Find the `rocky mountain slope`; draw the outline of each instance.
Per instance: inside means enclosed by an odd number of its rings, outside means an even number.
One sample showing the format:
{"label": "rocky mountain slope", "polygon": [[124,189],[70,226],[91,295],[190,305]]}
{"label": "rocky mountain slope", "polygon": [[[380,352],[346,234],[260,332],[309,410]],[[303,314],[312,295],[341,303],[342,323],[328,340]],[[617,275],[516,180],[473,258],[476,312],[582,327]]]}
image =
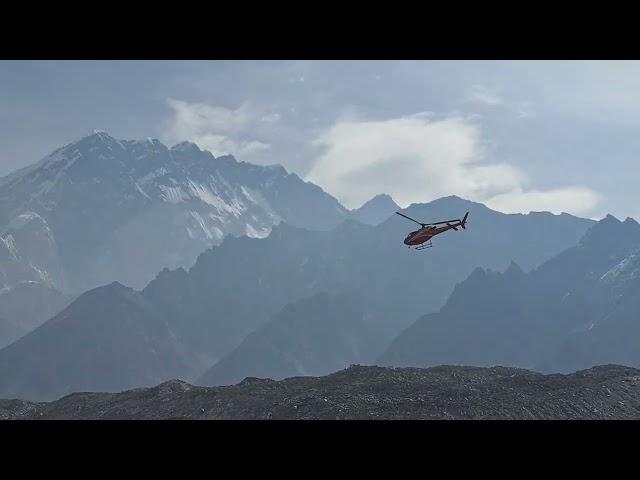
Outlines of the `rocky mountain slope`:
{"label": "rocky mountain slope", "polygon": [[64,283],[64,274],[53,235],[46,222],[41,216],[33,212],[25,212],[19,214],[9,222],[5,224],[0,223],[0,289],[12,287],[21,282],[35,281],[50,285],[60,285]]}
{"label": "rocky mountain slope", "polygon": [[607,365],[566,375],[544,375],[524,370],[501,367],[486,368],[441,366],[427,369],[406,368],[400,369],[355,366],[324,377],[300,377],[277,381],[248,378],[236,385],[227,387],[199,387],[175,380],[150,388],[132,390],[120,393],[75,393],[50,403],[33,403],[16,400],[0,400],[0,419],[503,419],[640,419],[640,370],[613,365]]}
{"label": "rocky mountain slope", "polygon": [[428,366],[442,364],[465,364],[487,366],[498,364],[550,371],[572,371],[604,363],[620,363],[640,367],[640,354],[636,340],[640,331],[637,314],[640,303],[640,284],[638,274],[637,250],[640,246],[640,225],[630,218],[622,222],[609,215],[588,231],[577,245],[555,256],[533,271],[526,273],[514,263],[503,273],[478,268],[463,282],[458,285],[444,307],[439,311],[422,317],[398,336],[379,360],[382,364],[401,366]]}
{"label": "rocky mountain slope", "polygon": [[321,293],[288,305],[258,330],[248,335],[235,350],[220,360],[199,379],[198,383],[204,385],[227,385],[236,383],[247,377],[262,377],[276,379],[302,375],[324,375],[356,363],[367,363],[373,360],[375,355],[383,345],[379,333],[369,324],[363,320],[363,310],[357,299],[346,295],[332,295]]}
{"label": "rocky mountain slope", "polygon": [[640,265],[638,261],[640,251],[636,249],[596,280],[593,285],[574,296],[574,303],[580,302],[592,311],[583,317],[588,321],[581,324],[581,328],[571,332],[558,350],[550,357],[541,362],[540,368],[546,370],[569,371],[598,364],[604,360],[632,366],[640,366],[640,351],[638,340],[640,336],[640,320],[638,316],[640,309]]}
{"label": "rocky mountain slope", "polygon": [[168,148],[156,139],[141,141],[118,140],[103,132],[98,132],[56,150],[38,163],[0,179],[0,258],[10,258],[11,262],[2,261],[0,280],[7,287],[20,280],[50,280],[58,289],[80,291],[116,280],[140,289],[163,268],[189,267],[204,249],[220,243],[225,234],[265,237],[273,225],[283,220],[297,226],[320,229],[331,228],[347,217],[348,211],[316,185],[305,182],[278,165],[264,167],[236,161],[231,155],[217,158],[193,144],[185,142]]}
{"label": "rocky mountain slope", "polygon": [[200,365],[199,361],[175,336],[154,307],[136,291],[115,283],[85,293],[49,321],[0,351],[0,389],[4,396],[32,399],[53,399],[77,390],[116,391],[121,389],[153,385],[166,379],[186,375]]}

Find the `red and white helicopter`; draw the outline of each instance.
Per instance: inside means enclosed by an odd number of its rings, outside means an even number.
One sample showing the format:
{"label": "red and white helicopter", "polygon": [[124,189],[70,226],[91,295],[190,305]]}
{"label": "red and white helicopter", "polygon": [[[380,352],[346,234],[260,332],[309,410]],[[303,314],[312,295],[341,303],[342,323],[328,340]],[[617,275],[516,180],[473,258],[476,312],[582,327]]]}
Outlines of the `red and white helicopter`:
{"label": "red and white helicopter", "polygon": [[404,240],[404,244],[409,246],[410,249],[413,245],[418,250],[431,247],[433,246],[431,239],[435,236],[439,234],[452,229],[458,231],[457,227],[466,228],[466,223],[469,212],[465,214],[462,220],[458,219],[429,223],[421,223],[401,213],[395,212],[399,215],[421,225],[421,229],[409,233]]}

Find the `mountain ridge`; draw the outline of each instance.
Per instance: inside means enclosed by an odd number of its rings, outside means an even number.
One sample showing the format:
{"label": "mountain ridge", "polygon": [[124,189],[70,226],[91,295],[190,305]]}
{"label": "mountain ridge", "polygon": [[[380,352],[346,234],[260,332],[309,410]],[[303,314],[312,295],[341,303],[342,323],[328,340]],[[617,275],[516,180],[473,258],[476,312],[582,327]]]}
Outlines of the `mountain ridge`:
{"label": "mountain ridge", "polygon": [[[463,281],[458,283],[442,309],[423,316],[399,335],[378,360],[381,364],[403,366],[427,366],[441,363],[485,365],[500,364],[549,372],[568,372],[602,363],[622,363],[640,367],[640,355],[633,354],[634,310],[640,303],[640,285],[635,272],[640,271],[636,258],[640,243],[640,226],[633,220],[622,222],[609,215],[588,229],[576,245],[559,253],[526,274],[513,262],[503,273],[477,268]],[[599,342],[599,356],[595,356],[595,346],[588,347],[589,342]],[[615,323],[627,325],[625,337]],[[618,328],[615,342],[609,337],[613,328]],[[624,345],[626,355],[616,355],[615,351]]]}
{"label": "mountain ridge", "polygon": [[[97,383],[91,388],[116,389],[138,380],[146,383],[152,378],[165,379],[171,370],[161,366],[170,361],[184,380],[192,381],[239,345],[245,337],[258,329],[288,304],[323,291],[330,294],[353,293],[363,299],[363,319],[380,333],[381,342],[389,340],[426,312],[437,310],[446,299],[456,282],[468,275],[474,264],[498,269],[515,259],[518,264],[531,266],[544,259],[547,250],[526,248],[545,235],[541,227],[551,223],[558,232],[546,248],[557,251],[574,242],[592,222],[560,216],[511,216],[483,208],[486,223],[460,232],[453,232],[437,243],[438,255],[407,250],[402,243],[407,225],[396,215],[375,227],[348,219],[332,230],[313,231],[280,222],[265,239],[228,236],[221,243],[202,252],[190,268],[162,269],[146,287],[131,294],[153,308],[139,308],[137,303],[123,302],[117,290],[107,288],[101,302],[85,303],[76,312],[94,323],[93,330],[107,328],[102,337],[113,336],[112,363],[116,365],[133,352],[128,338],[140,338],[147,330],[159,333],[155,341],[162,346],[162,358],[142,356],[138,359],[150,370],[146,377],[133,367],[129,378],[123,369],[121,382],[98,383],[101,375],[112,379],[112,367],[105,355],[103,366],[84,361]],[[55,326],[55,318],[0,352],[0,393],[24,391],[20,378],[34,378],[27,393],[38,396],[64,388],[85,388],[82,378],[62,380],[54,368],[47,370],[33,363],[32,359],[41,357],[45,365],[52,366],[71,358],[62,339],[98,349],[101,338],[88,336],[87,326],[72,322]],[[420,216],[437,218],[463,205],[473,212],[481,209],[459,199],[451,207],[446,200],[437,203],[437,211],[429,204],[413,207]],[[123,305],[117,322],[110,325],[102,313],[116,305]],[[144,328],[141,333],[125,322],[137,319]],[[37,332],[43,328],[56,330],[49,337]],[[82,296],[67,308],[76,307]]]}
{"label": "mountain ridge", "polygon": [[139,140],[118,140],[103,132],[97,132],[59,148],[35,164],[0,179],[0,230],[25,212],[33,212],[43,220],[42,231],[51,231],[55,246],[51,254],[64,268],[65,276],[46,265],[39,269],[49,273],[56,288],[64,290],[83,290],[115,280],[141,288],[163,267],[190,266],[200,252],[218,243],[228,234],[261,237],[267,235],[271,227],[283,220],[293,224],[313,229],[331,228],[348,216],[348,211],[318,186],[305,181],[278,165],[264,167],[238,161],[230,155],[215,157],[209,152],[201,150],[195,144],[182,142],[168,148],[157,139]]}

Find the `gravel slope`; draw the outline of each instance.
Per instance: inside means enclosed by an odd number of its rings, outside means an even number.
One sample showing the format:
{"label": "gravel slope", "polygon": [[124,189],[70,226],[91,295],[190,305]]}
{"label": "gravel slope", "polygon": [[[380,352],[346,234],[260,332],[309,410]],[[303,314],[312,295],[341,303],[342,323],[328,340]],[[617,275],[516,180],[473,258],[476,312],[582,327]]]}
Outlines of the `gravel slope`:
{"label": "gravel slope", "polygon": [[224,387],[197,387],[174,379],[152,388],[137,389],[115,394],[101,393],[75,393],[49,403],[34,403],[12,400],[0,400],[0,419],[328,419],[640,419],[640,370],[608,364],[567,375],[544,375],[520,369],[497,367],[490,368],[442,366],[425,369],[413,368],[387,368],[372,366],[356,366],[322,377],[297,377],[279,381],[249,378],[236,385]]}

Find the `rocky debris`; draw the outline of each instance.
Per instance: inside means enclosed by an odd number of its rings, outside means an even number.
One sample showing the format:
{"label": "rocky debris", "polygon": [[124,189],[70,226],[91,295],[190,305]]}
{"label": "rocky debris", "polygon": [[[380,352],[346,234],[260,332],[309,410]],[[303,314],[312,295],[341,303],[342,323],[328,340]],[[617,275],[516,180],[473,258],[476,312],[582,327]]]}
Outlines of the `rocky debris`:
{"label": "rocky debris", "polygon": [[486,368],[458,366],[439,366],[426,369],[356,366],[322,377],[295,377],[280,381],[266,379],[248,378],[236,385],[224,387],[198,387],[175,380],[150,388],[137,389],[118,393],[75,393],[49,403],[38,404],[12,400],[0,401],[0,418],[39,419],[640,419],[640,370],[616,365],[605,365],[567,375],[556,374],[546,375],[520,369],[501,367]]}
{"label": "rocky debris", "polygon": [[23,418],[35,409],[40,404],[17,399],[11,400],[0,400],[0,420],[13,420]]}

